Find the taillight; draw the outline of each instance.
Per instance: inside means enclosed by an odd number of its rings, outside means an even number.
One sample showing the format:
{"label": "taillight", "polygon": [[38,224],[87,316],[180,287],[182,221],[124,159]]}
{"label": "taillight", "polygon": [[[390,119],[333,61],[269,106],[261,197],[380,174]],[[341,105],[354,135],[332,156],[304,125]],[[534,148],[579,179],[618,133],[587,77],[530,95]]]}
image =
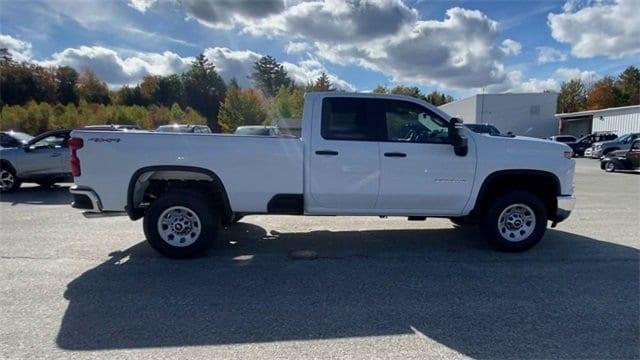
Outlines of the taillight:
{"label": "taillight", "polygon": [[81,170],[80,161],[76,154],[77,150],[83,147],[83,140],[80,138],[71,138],[68,143],[71,152],[70,159],[70,164],[71,172],[74,177],[77,177],[81,175]]}

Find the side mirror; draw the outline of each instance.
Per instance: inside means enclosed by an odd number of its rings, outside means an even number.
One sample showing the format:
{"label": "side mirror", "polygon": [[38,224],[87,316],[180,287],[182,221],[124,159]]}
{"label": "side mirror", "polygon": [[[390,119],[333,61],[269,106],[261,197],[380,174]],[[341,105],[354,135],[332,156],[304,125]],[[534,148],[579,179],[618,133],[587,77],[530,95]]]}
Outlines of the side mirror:
{"label": "side mirror", "polygon": [[468,152],[468,141],[466,137],[462,135],[460,130],[463,126],[462,120],[458,118],[451,118],[449,125],[449,140],[450,144],[454,147],[454,153],[458,156],[466,156]]}

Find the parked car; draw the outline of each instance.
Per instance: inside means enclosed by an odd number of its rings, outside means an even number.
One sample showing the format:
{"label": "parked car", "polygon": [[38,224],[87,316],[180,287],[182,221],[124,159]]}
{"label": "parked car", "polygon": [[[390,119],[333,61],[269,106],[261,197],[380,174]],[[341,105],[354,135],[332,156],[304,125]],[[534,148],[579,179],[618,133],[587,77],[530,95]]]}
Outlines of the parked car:
{"label": "parked car", "polygon": [[585,149],[584,153],[584,157],[586,157],[591,158],[592,153],[592,149],[591,147],[586,149]]}
{"label": "parked car", "polygon": [[86,129],[93,130],[116,131],[124,131],[137,130],[141,130],[140,126],[134,125],[124,124],[106,124],[102,125],[88,125],[83,128]]}
{"label": "parked car", "polygon": [[554,136],[551,136],[546,139],[549,140],[557,142],[568,143],[572,143],[576,142],[577,139],[573,136],[567,135],[558,135]]}
{"label": "parked car", "polygon": [[21,147],[33,138],[33,136],[22,132],[12,131],[2,131],[0,134],[0,148],[8,148]]}
{"label": "parked car", "polygon": [[625,150],[630,148],[632,143],[634,139],[640,138],[640,133],[630,133],[619,137],[613,140],[601,142],[597,142],[592,145],[592,149],[591,158],[601,158],[602,156],[606,156],[609,152],[619,150]]}
{"label": "parked car", "polygon": [[586,135],[574,142],[566,143],[574,150],[574,155],[579,156],[586,156],[584,152],[588,149],[590,149],[593,143],[606,141],[613,140],[617,138],[616,134],[612,132],[595,132],[592,134]]}
{"label": "parked car", "polygon": [[554,225],[568,217],[574,205],[573,184],[575,162],[567,145],[518,136],[510,137],[480,135],[464,127],[460,119],[453,118],[425,101],[412,97],[394,95],[332,92],[306,93],[303,110],[301,138],[214,135],[206,137],[190,135],[189,146],[175,146],[175,138],[144,132],[109,133],[109,142],[92,140],[103,136],[98,132],[81,130],[73,132],[70,142],[72,170],[76,184],[70,190],[74,198],[73,206],[99,215],[126,211],[131,219],[144,218],[143,227],[150,246],[169,257],[186,257],[201,254],[215,240],[219,223],[229,224],[246,214],[405,216],[412,220],[423,220],[429,216],[450,218],[454,224],[479,223],[482,232],[493,246],[506,251],[524,251],[540,241],[550,220]]}
{"label": "parked car", "polygon": [[8,192],[18,189],[22,182],[34,182],[48,188],[57,182],[71,181],[72,177],[70,172],[68,142],[71,130],[58,130],[44,133],[32,139],[27,143],[20,147],[4,149],[0,149],[0,192]]}
{"label": "parked car", "polygon": [[205,125],[180,124],[174,124],[170,125],[163,125],[159,127],[154,131],[158,132],[184,133],[212,133],[211,129]]}
{"label": "parked car", "polygon": [[628,150],[618,150],[609,152],[601,161],[601,169],[602,169],[608,172],[612,172],[618,170],[640,170],[640,139],[635,139]]}
{"label": "parked car", "polygon": [[489,124],[465,124],[466,127],[477,133],[486,134],[492,135],[495,136],[501,135],[500,131],[493,125]]}
{"label": "parked car", "polygon": [[279,133],[278,128],[274,126],[240,126],[234,131],[234,135],[247,135],[268,136],[277,136]]}

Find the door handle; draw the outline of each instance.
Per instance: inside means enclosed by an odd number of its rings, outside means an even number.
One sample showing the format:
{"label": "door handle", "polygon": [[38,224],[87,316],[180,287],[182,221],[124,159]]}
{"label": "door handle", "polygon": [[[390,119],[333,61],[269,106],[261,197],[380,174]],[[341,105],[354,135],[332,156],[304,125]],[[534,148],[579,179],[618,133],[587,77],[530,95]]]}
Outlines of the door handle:
{"label": "door handle", "polygon": [[388,152],[383,154],[385,155],[383,156],[388,157],[401,157],[403,158],[407,156],[405,153],[397,152]]}
{"label": "door handle", "polygon": [[329,150],[318,150],[320,151],[316,151],[315,154],[320,155],[324,155],[335,156],[339,154],[337,151]]}

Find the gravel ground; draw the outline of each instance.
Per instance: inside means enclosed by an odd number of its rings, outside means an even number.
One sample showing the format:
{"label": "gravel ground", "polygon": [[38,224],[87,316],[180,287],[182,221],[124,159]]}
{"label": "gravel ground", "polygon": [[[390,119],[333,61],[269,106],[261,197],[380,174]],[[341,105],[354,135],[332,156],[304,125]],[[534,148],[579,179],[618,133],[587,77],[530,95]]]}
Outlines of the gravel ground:
{"label": "gravel ground", "polygon": [[[523,254],[496,253],[486,246],[475,229],[455,229],[443,218],[414,223],[398,218],[251,216],[221,233],[229,245],[200,259],[176,261],[160,257],[145,244],[140,221],[132,222],[126,217],[87,219],[68,205],[67,186],[47,190],[26,185],[21,191],[0,197],[0,358],[11,358],[288,358],[640,358],[640,280],[639,276],[640,220],[640,175],[625,173],[608,174],[600,170],[597,161],[578,159],[576,174],[577,208],[569,219],[548,232],[539,246]],[[290,256],[291,251],[315,251],[317,259],[300,261]]]}

